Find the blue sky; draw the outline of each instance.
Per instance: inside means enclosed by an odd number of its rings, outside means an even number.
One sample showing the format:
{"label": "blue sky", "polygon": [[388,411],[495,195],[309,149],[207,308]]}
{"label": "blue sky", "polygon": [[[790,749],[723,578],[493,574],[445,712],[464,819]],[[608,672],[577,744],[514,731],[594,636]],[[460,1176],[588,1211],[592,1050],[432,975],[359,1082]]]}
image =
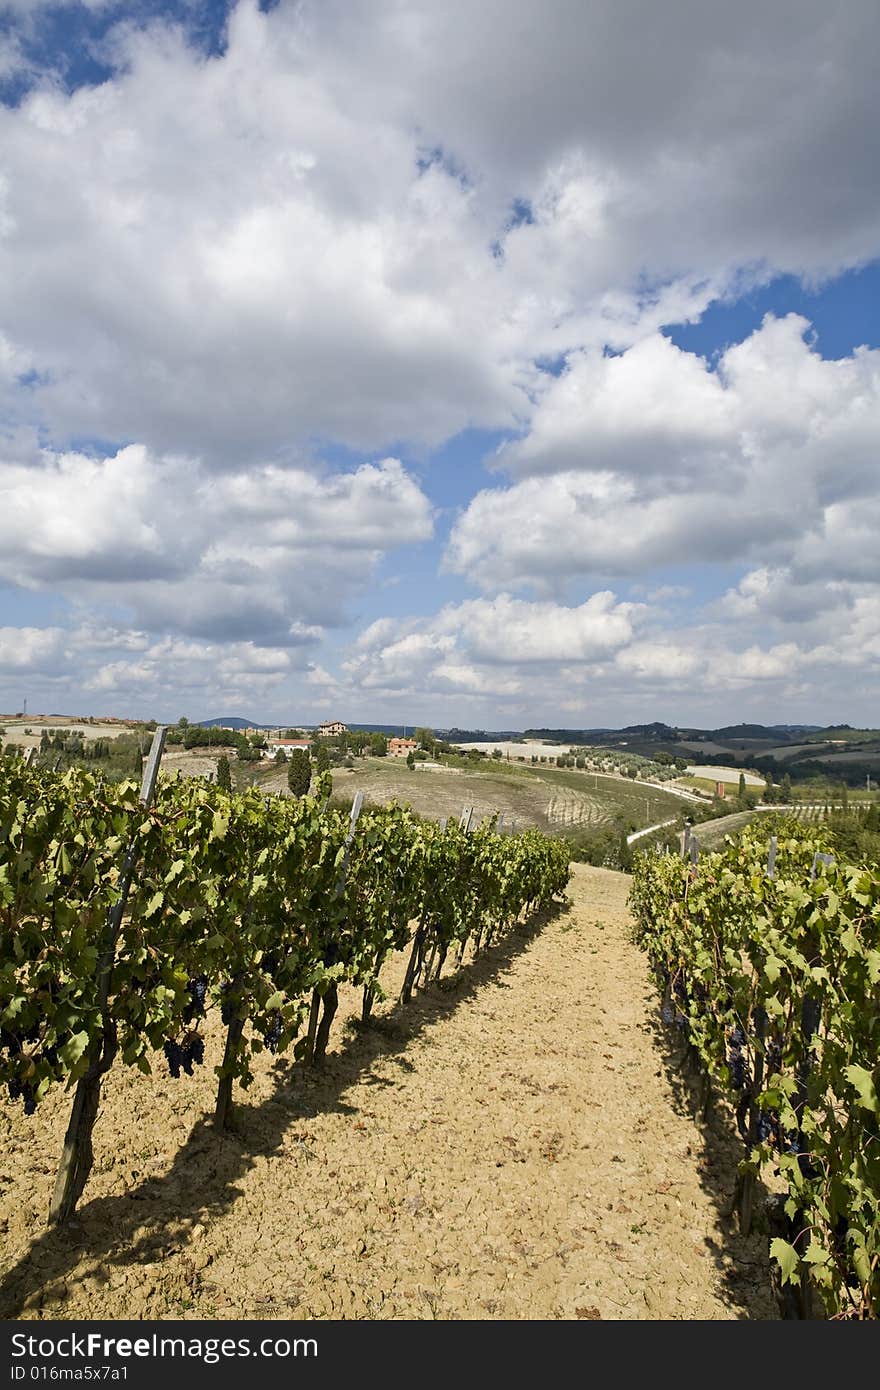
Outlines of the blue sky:
{"label": "blue sky", "polygon": [[820,0],[723,9],[645,0],[448,2],[319,0],[0,0],[0,708],[196,719],[221,712],[304,724],[322,718],[471,727],[605,726],[657,719],[708,726],[740,721],[877,723],[880,654],[880,341],[880,195],[875,174],[877,22],[868,0],[830,18]]}

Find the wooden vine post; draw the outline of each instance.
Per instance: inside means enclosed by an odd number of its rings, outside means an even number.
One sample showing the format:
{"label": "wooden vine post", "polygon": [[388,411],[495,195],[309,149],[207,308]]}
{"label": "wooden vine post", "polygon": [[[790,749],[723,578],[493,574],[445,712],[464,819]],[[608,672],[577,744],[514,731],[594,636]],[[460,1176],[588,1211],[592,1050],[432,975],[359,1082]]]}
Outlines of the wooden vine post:
{"label": "wooden vine post", "polygon": [[[93,1164],[92,1132],[97,1118],[103,1075],[110,1067],[117,1051],[116,1029],[108,1007],[116,949],[138,852],[137,836],[132,836],[120,873],[118,898],[109,911],[97,967],[98,1001],[102,1017],[102,1031],[89,1050],[89,1067],[77,1084],[49,1212],[49,1223],[63,1223],[71,1216],[83,1191]],[[140,802],[146,809],[152,801],[167,730],[160,725],[155,731],[141,786]]]}

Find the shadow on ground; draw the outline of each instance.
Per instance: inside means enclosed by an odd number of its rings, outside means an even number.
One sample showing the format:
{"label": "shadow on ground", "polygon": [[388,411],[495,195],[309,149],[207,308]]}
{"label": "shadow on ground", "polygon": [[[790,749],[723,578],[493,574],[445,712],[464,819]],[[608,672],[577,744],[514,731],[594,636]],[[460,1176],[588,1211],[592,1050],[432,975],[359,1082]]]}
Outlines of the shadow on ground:
{"label": "shadow on ground", "polygon": [[[13,1318],[24,1312],[38,1315],[45,1303],[52,1318],[63,1317],[67,1279],[85,1258],[100,1261],[99,1271],[91,1274],[99,1298],[101,1285],[111,1285],[120,1268],[155,1264],[192,1244],[201,1224],[232,1206],[243,1193],[238,1183],[259,1159],[277,1155],[299,1120],[324,1112],[357,1113],[344,1099],[347,1090],[370,1073],[376,1060],[395,1056],[404,1072],[413,1066],[403,1055],[411,1042],[434,1022],[467,1003],[489,980],[497,984],[534,937],[566,907],[561,905],[535,915],[454,973],[414,996],[410,1003],[377,1015],[370,1025],[348,1027],[341,1050],[330,1054],[321,1069],[282,1059],[276,1064],[274,1093],[258,1105],[238,1098],[231,1130],[218,1135],[207,1118],[197,1123],[166,1174],[144,1181],[124,1194],[84,1201],[66,1226],[47,1228],[0,1282],[0,1317]],[[183,1312],[200,1289],[196,1261],[183,1259],[177,1297]],[[376,1076],[376,1085],[388,1083]]]}

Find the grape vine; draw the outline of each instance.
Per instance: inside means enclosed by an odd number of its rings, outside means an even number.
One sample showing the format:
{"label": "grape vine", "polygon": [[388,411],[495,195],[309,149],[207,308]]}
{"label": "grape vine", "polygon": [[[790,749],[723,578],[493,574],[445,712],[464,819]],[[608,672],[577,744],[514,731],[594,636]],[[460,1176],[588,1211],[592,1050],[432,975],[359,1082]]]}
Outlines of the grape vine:
{"label": "grape vine", "polygon": [[[364,1015],[382,995],[380,973],[387,956],[414,943],[436,978],[451,943],[483,945],[521,916],[564,894],[570,869],[563,844],[533,833],[505,837],[485,826],[468,835],[454,825],[445,831],[398,806],[366,809],[351,836],[348,816],[324,804],[329,787],[320,780],[314,798],[265,797],[255,788],[237,795],[196,779],[159,783],[151,806],[143,806],[133,780],[111,787],[76,767],[60,775],[4,759],[0,769],[0,1081],[30,1114],[57,1084],[71,1086],[117,1059],[150,1074],[154,1054],[162,1052],[171,1077],[190,1076],[205,1056],[201,1024],[210,1008],[219,1008],[227,1037],[218,1080],[215,1122],[221,1128],[228,1120],[234,1081],[247,1088],[252,1079],[252,1058],[264,1050],[307,1055],[310,1001],[324,1001],[311,1055],[322,1056],[342,981],[364,988]],[[110,960],[105,960],[108,915],[121,900],[121,863],[128,854],[135,868]],[[98,1090],[80,1124],[85,1139],[74,1190],[78,1196],[88,1175]]]}
{"label": "grape vine", "polygon": [[784,1283],[817,1288],[831,1316],[866,1318],[880,1314],[880,873],[874,866],[815,864],[829,847],[813,832],[792,825],[779,837],[773,878],[767,874],[768,836],[755,826],[720,852],[702,856],[697,872],[675,855],[640,854],[636,860],[631,900],[641,941],[651,959],[663,992],[663,1018],[679,1023],[694,1053],[710,1077],[730,1091],[747,1154],[741,1167],[743,1183],[753,1182],[768,1165],[774,1167],[786,1184],[787,1235],[774,1238],[770,1247]]}

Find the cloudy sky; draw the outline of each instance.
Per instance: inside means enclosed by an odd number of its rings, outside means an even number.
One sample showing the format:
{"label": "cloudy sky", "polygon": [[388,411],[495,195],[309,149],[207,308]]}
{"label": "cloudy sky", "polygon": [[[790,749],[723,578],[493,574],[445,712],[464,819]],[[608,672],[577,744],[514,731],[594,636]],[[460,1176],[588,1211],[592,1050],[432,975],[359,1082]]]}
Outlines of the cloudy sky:
{"label": "cloudy sky", "polygon": [[681,0],[0,0],[0,708],[35,712],[427,723],[439,727],[614,726],[635,721],[880,723],[880,196],[876,157],[880,28],[876,0],[741,0],[736,6]]}

